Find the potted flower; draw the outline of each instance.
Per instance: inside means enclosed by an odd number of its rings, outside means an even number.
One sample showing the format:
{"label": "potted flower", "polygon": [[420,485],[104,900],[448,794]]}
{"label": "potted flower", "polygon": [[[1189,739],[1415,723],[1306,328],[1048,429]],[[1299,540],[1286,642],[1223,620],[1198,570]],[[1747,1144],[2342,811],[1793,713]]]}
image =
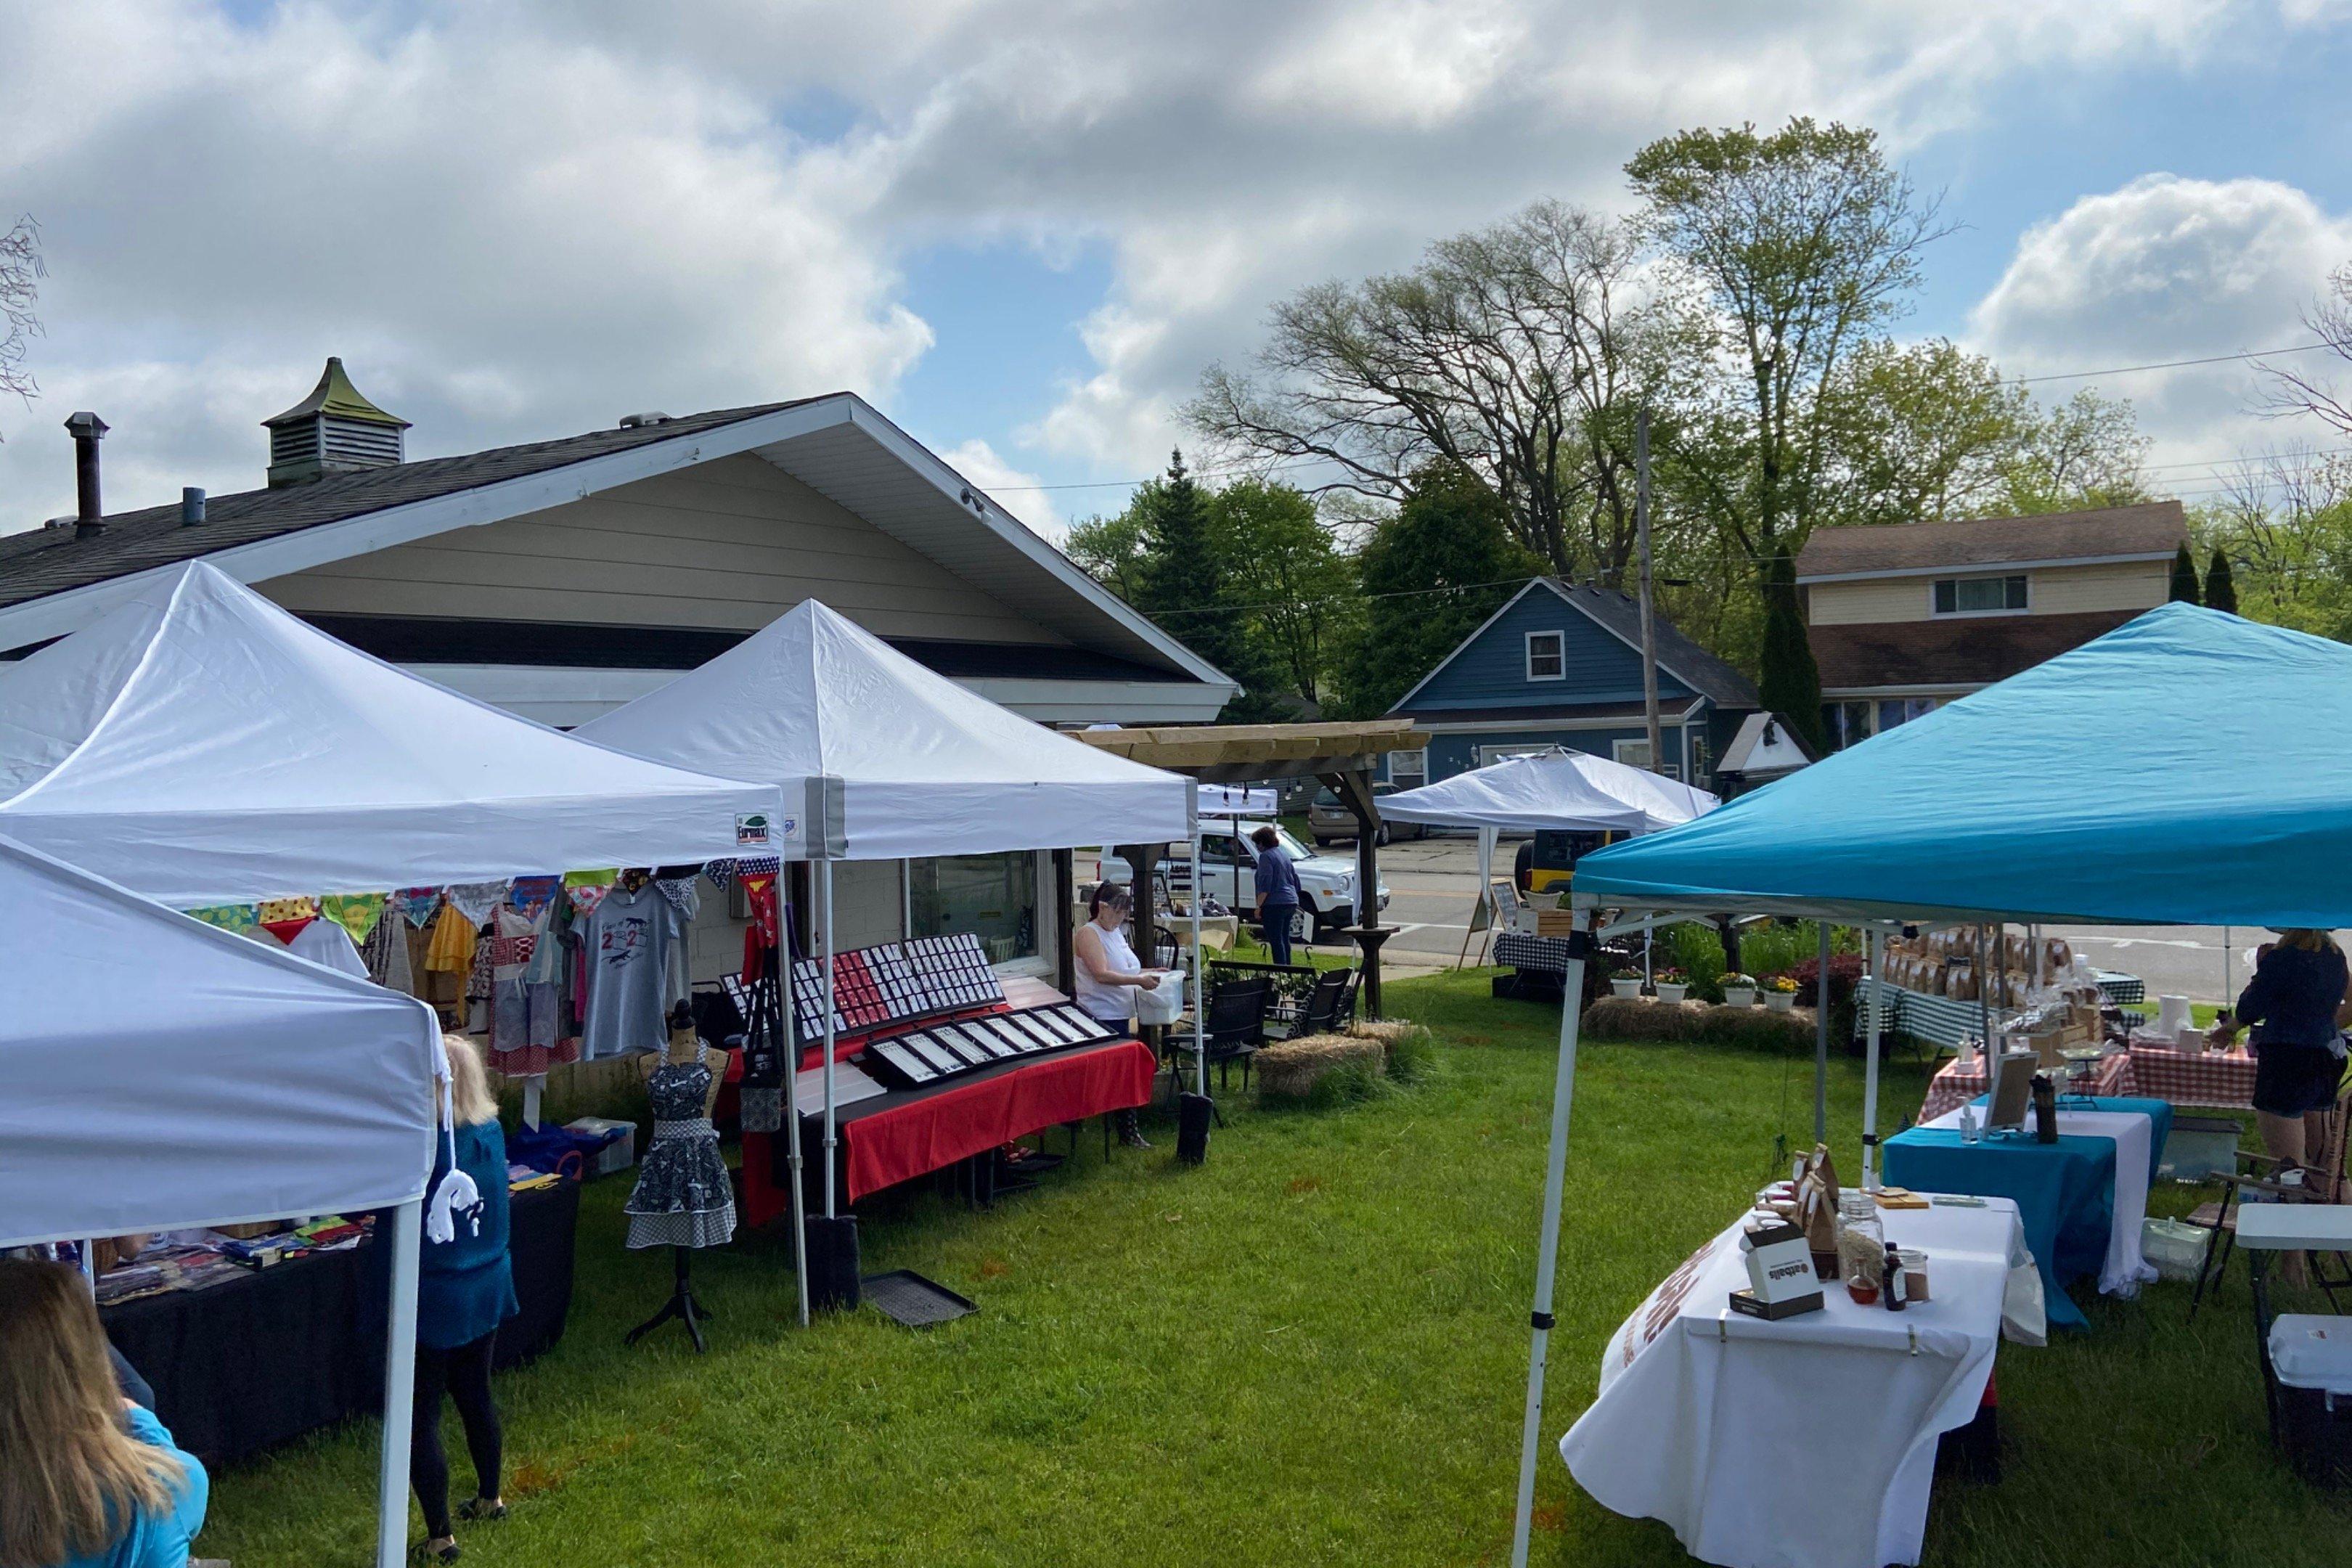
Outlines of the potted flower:
{"label": "potted flower", "polygon": [[1786,975],[1779,975],[1765,981],[1762,987],[1762,997],[1767,1009],[1777,1012],[1788,1012],[1792,1008],[1799,989],[1797,981]]}
{"label": "potted flower", "polygon": [[1754,1005],[1757,993],[1757,983],[1753,977],[1738,972],[1726,973],[1720,979],[1724,1005],[1735,1007],[1748,1007]]}
{"label": "potted flower", "polygon": [[1637,973],[1612,974],[1609,982],[1613,997],[1623,999],[1639,998],[1643,983],[1642,976]]}
{"label": "potted flower", "polygon": [[1654,977],[1656,997],[1663,1002],[1679,1004],[1685,1000],[1688,990],[1687,977],[1680,969],[1665,965],[1655,970]]}

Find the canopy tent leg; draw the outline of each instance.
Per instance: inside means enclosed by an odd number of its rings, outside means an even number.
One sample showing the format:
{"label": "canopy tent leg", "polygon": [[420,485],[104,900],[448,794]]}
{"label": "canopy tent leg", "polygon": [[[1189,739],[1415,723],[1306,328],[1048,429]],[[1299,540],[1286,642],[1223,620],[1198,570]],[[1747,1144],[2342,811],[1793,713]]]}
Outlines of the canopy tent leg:
{"label": "canopy tent leg", "polygon": [[376,1568],[401,1568],[406,1560],[410,1445],[417,1324],[422,1200],[421,1196],[393,1209],[391,1233],[391,1280],[386,1347],[383,1421],[379,1482],[379,1525]]}
{"label": "canopy tent leg", "polygon": [[818,917],[821,927],[819,952],[824,1015],[821,1024],[822,1056],[820,1067],[823,1096],[823,1165],[824,1216],[829,1220],[836,1217],[836,1113],[835,1065],[835,941],[832,863],[824,859],[816,865]]}
{"label": "canopy tent leg", "polygon": [[1205,1039],[1205,963],[1202,944],[1202,901],[1199,870],[1202,864],[1202,840],[1196,819],[1191,847],[1193,875],[1190,905],[1192,974],[1193,1041],[1197,1070],[1197,1092],[1204,1099],[1209,1096]]}
{"label": "canopy tent leg", "polygon": [[1819,924],[1818,967],[1816,989],[1816,1072],[1814,1114],[1814,1134],[1817,1146],[1827,1142],[1827,1087],[1830,1039],[1830,967],[1832,953],[1832,935],[1830,924],[1824,921]]}
{"label": "canopy tent leg", "polygon": [[1869,986],[1862,1163],[1864,1189],[1875,1190],[1878,1184],[1876,1173],[1877,1112],[1881,1043],[1880,1029],[1881,1014],[1878,976],[1882,967],[1884,935],[1874,926],[1868,935],[1867,975]]}
{"label": "canopy tent leg", "polygon": [[1477,827],[1478,876],[1476,900],[1457,960],[1456,970],[1465,965],[1468,948],[1475,937],[1480,941],[1483,963],[1486,945],[1499,913],[1495,905],[1492,885],[1494,855],[1498,840],[1498,830],[1490,825]]}
{"label": "canopy tent leg", "polygon": [[802,1050],[796,1008],[793,1005],[783,914],[779,909],[772,961],[775,1002],[784,1051],[784,1118],[789,1129],[790,1209],[797,1292],[798,1325],[807,1328],[811,1320],[811,1296],[808,1270],[803,1129],[797,1087]]}
{"label": "canopy tent leg", "polygon": [[1570,956],[1565,967],[1561,1026],[1551,1114],[1545,1193],[1531,1325],[1531,1347],[1511,1561],[1512,1568],[1527,1568],[1538,1457],[1541,1436],[1542,1401],[1554,1286],[1585,963],[1591,939],[1577,931],[1569,938]]}

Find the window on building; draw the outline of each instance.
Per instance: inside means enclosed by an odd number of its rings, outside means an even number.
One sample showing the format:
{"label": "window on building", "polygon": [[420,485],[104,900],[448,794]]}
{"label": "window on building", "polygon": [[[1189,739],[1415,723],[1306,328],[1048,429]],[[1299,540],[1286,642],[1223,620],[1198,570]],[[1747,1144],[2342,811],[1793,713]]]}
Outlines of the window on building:
{"label": "window on building", "polygon": [[1427,751],[1423,749],[1393,752],[1389,754],[1389,779],[1401,790],[1420,787],[1427,782],[1428,761]]}
{"label": "window on building", "polygon": [[1526,637],[1526,678],[1532,682],[1564,679],[1564,633],[1558,631],[1527,633]]}
{"label": "window on building", "polygon": [[1998,577],[1976,577],[1937,580],[1933,585],[1933,611],[1937,616],[1997,614],[2021,612],[2028,608],[2028,578],[2022,574]]}
{"label": "window on building", "polygon": [[1540,754],[1553,749],[1549,743],[1515,744],[1480,745],[1476,747],[1476,766],[1483,767],[1502,761],[1517,757]]}
{"label": "window on building", "polygon": [[968,932],[977,935],[991,962],[1000,964],[1038,955],[1037,925],[1038,900],[1037,856],[1031,852],[920,859],[908,862],[908,935],[917,937]]}
{"label": "window on building", "polygon": [[[1654,764],[1653,753],[1648,741],[1644,738],[1640,740],[1617,740],[1612,742],[1612,756],[1615,761],[1627,766],[1647,770],[1652,769]],[[1656,770],[1669,776],[1678,776],[1678,769],[1671,763],[1664,767]]]}
{"label": "window on building", "polygon": [[1866,739],[1871,732],[1871,704],[1865,701],[1850,701],[1827,702],[1822,709],[1824,729],[1831,751],[1842,750]]}
{"label": "window on building", "polygon": [[1912,697],[1880,700],[1876,705],[1876,731],[1884,732],[1932,712],[1939,702],[1934,698]]}

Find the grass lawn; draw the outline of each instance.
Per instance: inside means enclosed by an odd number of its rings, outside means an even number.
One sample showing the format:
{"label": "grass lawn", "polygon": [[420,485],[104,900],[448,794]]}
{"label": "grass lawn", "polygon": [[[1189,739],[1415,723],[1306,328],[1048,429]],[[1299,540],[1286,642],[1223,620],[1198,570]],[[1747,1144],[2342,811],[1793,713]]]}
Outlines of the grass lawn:
{"label": "grass lawn", "polygon": [[[697,1262],[698,1288],[720,1317],[703,1359],[673,1330],[629,1352],[619,1336],[667,1294],[667,1258],[622,1247],[624,1183],[592,1185],[582,1214],[579,1292],[566,1341],[539,1363],[501,1378],[513,1517],[462,1535],[468,1563],[570,1568],[658,1564],[1485,1563],[1507,1560],[1556,1011],[1490,999],[1480,973],[1395,983],[1390,1010],[1435,1026],[1445,1041],[1438,1077],[1373,1100],[1322,1112],[1254,1109],[1234,1090],[1205,1169],[1178,1167],[1164,1123],[1155,1151],[1104,1160],[1098,1137],[1041,1188],[977,1215],[924,1194],[877,1207],[864,1228],[867,1268],[915,1268],[978,1300],[979,1314],[927,1333],[903,1331],[870,1312],[795,1331],[787,1247],[754,1237]],[[2294,1563],[2343,1561],[2352,1509],[2303,1489],[2267,1452],[2242,1268],[2221,1307],[2187,1326],[2187,1287],[2156,1285],[2140,1303],[2091,1303],[2092,1331],[2040,1351],[2004,1346],[1999,1373],[2010,1466],[2000,1486],[1939,1483],[1927,1533],[1930,1563]],[[1697,1243],[1729,1221],[1766,1173],[1775,1131],[1810,1131],[1810,1062],[1706,1047],[1588,1045],[1580,1063],[1546,1438],[1554,1441],[1592,1396],[1600,1348],[1626,1312]],[[216,1478],[204,1551],[247,1567],[365,1562],[372,1536],[375,1430],[361,1424]],[[1685,1562],[1663,1525],[1614,1518],[1586,1499],[1549,1447],[1542,1461],[1536,1561],[1596,1566]],[[1841,1058],[1832,1079],[1834,1136],[1849,1150],[1858,1135],[1861,1068]],[[1898,1064],[1886,1074],[1885,1104],[1897,1113],[1919,1102],[1925,1069]],[[447,1429],[457,1497],[471,1480],[454,1416]]]}

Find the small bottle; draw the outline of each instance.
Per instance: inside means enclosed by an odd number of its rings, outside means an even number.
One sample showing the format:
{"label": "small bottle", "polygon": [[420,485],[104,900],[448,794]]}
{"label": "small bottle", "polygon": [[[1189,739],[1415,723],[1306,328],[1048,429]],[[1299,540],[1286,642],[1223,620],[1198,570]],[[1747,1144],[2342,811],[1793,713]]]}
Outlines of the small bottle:
{"label": "small bottle", "polygon": [[1882,1292],[1886,1310],[1892,1312],[1900,1312],[1907,1310],[1908,1300],[1905,1279],[1895,1247],[1891,1242],[1886,1245],[1884,1267]]}
{"label": "small bottle", "polygon": [[1980,1142],[1981,1132],[1980,1121],[1972,1101],[1964,1103],[1960,1109],[1958,1124],[1962,1143],[1972,1145]]}

